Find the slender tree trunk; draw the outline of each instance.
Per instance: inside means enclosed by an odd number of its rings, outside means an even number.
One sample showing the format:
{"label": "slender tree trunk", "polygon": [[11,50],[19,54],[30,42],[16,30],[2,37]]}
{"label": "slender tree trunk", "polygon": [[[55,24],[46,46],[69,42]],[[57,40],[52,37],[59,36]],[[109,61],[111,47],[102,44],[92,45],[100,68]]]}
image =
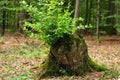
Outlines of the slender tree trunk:
{"label": "slender tree trunk", "polygon": [[88,22],[88,17],[89,11],[88,10],[89,4],[88,6],[89,2],[90,1],[86,0],[86,10],[85,21],[84,25],[86,25]]}
{"label": "slender tree trunk", "polygon": [[[108,0],[108,16],[110,16],[114,15],[115,11],[115,5],[114,0]],[[111,17],[113,18],[108,18],[107,21],[107,23],[112,25],[113,27],[115,23],[115,18]]]}
{"label": "slender tree trunk", "polygon": [[100,8],[99,3],[100,5],[100,0],[98,0],[97,3],[97,21],[96,28],[96,32],[97,36],[96,34],[98,41],[99,39],[99,18],[100,12]]}
{"label": "slender tree trunk", "polygon": [[[86,11],[84,23],[84,27],[85,26],[87,25],[88,27],[91,21],[91,12],[92,4],[92,0],[86,0]],[[87,28],[85,29],[85,33],[90,32],[92,31],[88,31],[91,29]]]}
{"label": "slender tree trunk", "polygon": [[93,3],[92,2],[94,1],[90,0],[89,12],[88,17],[88,24],[92,23],[91,22],[91,17],[92,13],[91,15],[92,5]]}
{"label": "slender tree trunk", "polygon": [[[6,11],[7,10],[3,9],[2,22],[2,34],[3,36],[5,32],[6,22]],[[7,4],[4,4],[4,8],[6,5]]]}
{"label": "slender tree trunk", "polygon": [[84,25],[89,25],[91,21],[91,12],[92,4],[92,0],[86,0],[86,13],[85,18]]}
{"label": "slender tree trunk", "polygon": [[[106,21],[108,25],[107,30],[108,34],[113,35],[114,33],[115,35],[117,31],[116,30],[114,26],[115,26],[115,18],[113,17],[109,18],[108,17]],[[115,5],[114,1],[116,0],[108,0],[108,12],[107,16],[110,17],[108,16],[113,16],[115,13]]]}
{"label": "slender tree trunk", "polygon": [[120,18],[117,16],[120,16],[119,12],[120,14],[120,5],[118,4],[120,1],[118,0],[116,0],[115,4],[116,2],[116,17],[117,15],[116,20],[116,25],[117,29],[116,27],[117,31],[117,35],[120,35],[120,30],[119,32],[120,27],[119,23],[120,25]]}
{"label": "slender tree trunk", "polygon": [[[74,15],[74,19],[79,18],[80,14],[80,1],[82,0],[76,0],[75,11]],[[76,34],[80,36],[83,35],[84,30],[80,29],[82,30],[76,30],[75,33]],[[79,21],[76,21],[75,24],[75,26],[79,26]]]}
{"label": "slender tree trunk", "polygon": [[[79,18],[80,12],[80,0],[76,0],[75,12],[74,17],[75,18]],[[77,20],[75,23],[75,26],[78,26],[79,24],[79,22]]]}

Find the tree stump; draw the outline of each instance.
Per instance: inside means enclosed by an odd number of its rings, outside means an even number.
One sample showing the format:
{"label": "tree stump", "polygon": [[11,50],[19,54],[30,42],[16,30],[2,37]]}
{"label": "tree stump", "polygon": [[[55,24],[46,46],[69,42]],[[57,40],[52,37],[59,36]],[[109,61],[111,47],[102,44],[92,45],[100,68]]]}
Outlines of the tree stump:
{"label": "tree stump", "polygon": [[48,58],[42,65],[40,68],[40,72],[38,76],[38,79],[49,76],[60,75],[81,75],[87,72],[98,71],[106,70],[107,68],[103,66],[99,65],[92,61],[88,54],[88,51],[87,46],[84,39],[81,37],[77,35],[70,35],[66,34],[61,38],[60,38],[53,44],[51,46],[50,52]]}

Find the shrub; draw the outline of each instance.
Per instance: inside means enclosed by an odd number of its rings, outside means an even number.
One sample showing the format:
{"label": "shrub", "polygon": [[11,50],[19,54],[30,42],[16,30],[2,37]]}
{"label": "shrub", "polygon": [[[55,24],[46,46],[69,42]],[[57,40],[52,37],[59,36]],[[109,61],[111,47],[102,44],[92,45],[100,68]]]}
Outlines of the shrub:
{"label": "shrub", "polygon": [[[32,23],[28,22],[25,23],[25,26],[30,26],[39,32],[39,34],[32,34],[32,36],[37,36],[37,38],[43,39],[46,43],[50,45],[54,43],[61,37],[63,37],[64,34],[73,34],[76,30],[76,29],[84,27],[80,24],[80,26],[75,27],[74,24],[76,20],[82,21],[84,19],[80,18],[78,19],[74,19],[71,17],[71,13],[73,13],[68,11],[69,10],[64,10],[62,7],[62,6],[64,2],[60,0],[61,1],[57,0],[49,0],[51,1],[39,2],[38,3],[39,7],[34,6],[30,5],[29,6],[25,3],[27,2],[23,2],[25,10],[26,8],[28,12],[32,19]],[[26,30],[25,27],[24,30]]]}

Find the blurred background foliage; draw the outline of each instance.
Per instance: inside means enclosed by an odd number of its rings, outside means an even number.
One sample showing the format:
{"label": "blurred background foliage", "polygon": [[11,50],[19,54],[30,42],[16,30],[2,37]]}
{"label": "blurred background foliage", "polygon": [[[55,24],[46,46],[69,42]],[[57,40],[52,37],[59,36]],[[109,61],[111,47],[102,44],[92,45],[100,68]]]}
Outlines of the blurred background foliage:
{"label": "blurred background foliage", "polygon": [[[81,0],[80,5],[80,17],[81,17],[85,20],[81,23],[84,25],[91,26],[92,24],[92,27],[89,27],[83,30],[83,33],[87,33],[96,34],[97,20],[97,12],[99,12],[99,34],[106,35],[119,35],[120,33],[120,1],[118,0],[108,0],[100,1],[98,4],[97,0],[85,0],[83,1]],[[23,32],[23,28],[25,21],[27,21],[31,22],[32,18],[33,17],[28,14],[27,10],[25,10],[21,4],[21,3],[25,2],[27,3],[26,6],[34,6],[38,8],[38,9],[42,9],[44,3],[49,1],[49,0],[16,0],[0,0],[0,30],[2,33],[3,26],[6,26],[6,32],[8,28],[9,30],[14,32],[19,31]],[[69,12],[73,12],[71,13],[71,17],[73,17],[75,2],[75,0],[63,0],[64,4],[62,5],[63,11],[67,9],[69,9]],[[30,30],[33,30],[32,27],[27,28]],[[99,9],[98,9],[97,5],[98,6],[99,4]],[[55,1],[56,0],[52,0],[50,1]]]}

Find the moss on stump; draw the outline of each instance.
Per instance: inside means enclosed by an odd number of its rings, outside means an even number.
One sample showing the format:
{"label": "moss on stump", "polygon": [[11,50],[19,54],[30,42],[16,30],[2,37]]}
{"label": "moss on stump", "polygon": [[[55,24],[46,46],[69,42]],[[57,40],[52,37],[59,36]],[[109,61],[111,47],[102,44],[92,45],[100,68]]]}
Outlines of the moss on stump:
{"label": "moss on stump", "polygon": [[92,60],[90,57],[89,58],[87,46],[83,38],[79,36],[75,35],[64,35],[63,37],[58,40],[53,44],[51,46],[50,52],[48,58],[41,66],[40,69],[40,73],[38,75],[38,79],[45,77],[59,75],[64,75],[62,74],[71,75],[81,75],[87,72],[98,71],[103,71],[107,69],[106,67],[99,65],[93,61]]}

